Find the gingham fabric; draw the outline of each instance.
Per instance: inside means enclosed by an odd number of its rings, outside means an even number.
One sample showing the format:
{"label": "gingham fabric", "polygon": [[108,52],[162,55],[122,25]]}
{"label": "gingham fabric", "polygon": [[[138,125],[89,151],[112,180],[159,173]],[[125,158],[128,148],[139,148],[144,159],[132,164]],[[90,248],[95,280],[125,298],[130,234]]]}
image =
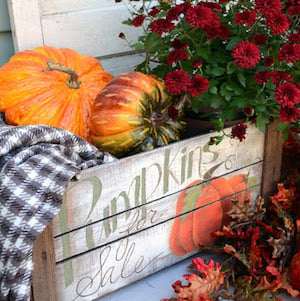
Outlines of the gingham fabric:
{"label": "gingham fabric", "polygon": [[32,246],[35,239],[59,211],[65,189],[69,181],[83,169],[115,160],[112,156],[99,150],[81,138],[61,129],[47,126],[9,126],[5,124],[1,114],[0,123],[0,300],[26,301],[30,299],[30,290],[33,267],[32,256]]}

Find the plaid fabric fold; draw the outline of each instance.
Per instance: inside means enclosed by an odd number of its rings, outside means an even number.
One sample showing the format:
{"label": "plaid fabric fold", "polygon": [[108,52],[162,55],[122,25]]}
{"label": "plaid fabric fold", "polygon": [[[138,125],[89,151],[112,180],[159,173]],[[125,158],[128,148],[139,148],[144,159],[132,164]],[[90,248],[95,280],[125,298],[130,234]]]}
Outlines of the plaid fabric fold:
{"label": "plaid fabric fold", "polygon": [[8,126],[3,120],[3,115],[1,115],[0,122],[0,300],[26,301],[30,299],[31,278],[33,269],[32,254],[33,242],[59,211],[65,190],[70,180],[84,169],[115,160],[110,154],[101,151],[83,139],[67,131],[57,128],[46,126]]}

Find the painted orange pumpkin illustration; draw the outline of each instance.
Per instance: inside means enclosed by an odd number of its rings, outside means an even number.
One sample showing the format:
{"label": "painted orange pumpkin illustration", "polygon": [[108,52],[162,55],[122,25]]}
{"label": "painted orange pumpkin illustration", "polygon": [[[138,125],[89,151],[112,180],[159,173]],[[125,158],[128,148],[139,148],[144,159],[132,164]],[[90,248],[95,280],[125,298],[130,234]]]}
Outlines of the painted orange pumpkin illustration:
{"label": "painted orange pumpkin illustration", "polygon": [[[197,249],[200,246],[205,246],[213,243],[215,239],[213,232],[221,229],[222,225],[226,225],[229,221],[229,217],[226,213],[231,207],[231,197],[234,195],[241,203],[246,198],[250,198],[250,193],[247,189],[247,185],[245,180],[246,174],[239,174],[228,179],[224,178],[218,178],[206,183],[201,184],[202,180],[197,180],[191,183],[180,195],[177,202],[176,213],[177,218],[174,221],[169,240],[170,248],[175,255],[182,256]],[[183,214],[192,210],[189,214]],[[195,210],[194,209],[201,208],[201,209]]]}

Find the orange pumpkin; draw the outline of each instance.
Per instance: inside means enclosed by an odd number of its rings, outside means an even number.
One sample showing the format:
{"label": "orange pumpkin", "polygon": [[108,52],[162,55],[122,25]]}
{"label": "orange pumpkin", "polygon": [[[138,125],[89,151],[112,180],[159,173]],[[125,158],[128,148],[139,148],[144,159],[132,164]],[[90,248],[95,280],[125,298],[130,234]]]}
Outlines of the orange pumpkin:
{"label": "orange pumpkin", "polygon": [[169,115],[170,108],[174,105],[172,99],[165,91],[165,87],[163,81],[153,76],[134,71],[132,72],[122,73],[117,76],[99,93],[94,104],[90,124],[92,143],[116,156],[153,149],[155,147],[165,145],[172,141],[180,140],[180,132],[184,127],[184,122],[177,118],[172,119]]}
{"label": "orange pumpkin", "polygon": [[13,125],[42,124],[63,128],[83,137],[90,141],[90,132],[88,126],[88,120],[91,114],[91,107],[97,95],[113,77],[113,76],[104,70],[100,62],[91,56],[81,55],[72,49],[64,48],[59,49],[51,46],[41,46],[32,50],[28,50],[18,53],[11,58],[9,62],[3,65],[0,69],[0,111],[5,112],[6,122]]}
{"label": "orange pumpkin", "polygon": [[[177,218],[175,218],[171,231],[169,242],[170,248],[175,255],[182,256],[202,246],[207,246],[214,242],[215,238],[213,233],[221,229],[222,225],[229,223],[229,218],[226,213],[231,207],[231,198],[234,194],[240,202],[244,201],[246,197],[250,198],[250,194],[247,188],[244,174],[239,174],[228,179],[222,178],[214,179],[207,183],[200,184],[202,180],[197,180],[191,183],[180,195],[177,202],[176,213]],[[186,214],[186,212],[191,212]]]}

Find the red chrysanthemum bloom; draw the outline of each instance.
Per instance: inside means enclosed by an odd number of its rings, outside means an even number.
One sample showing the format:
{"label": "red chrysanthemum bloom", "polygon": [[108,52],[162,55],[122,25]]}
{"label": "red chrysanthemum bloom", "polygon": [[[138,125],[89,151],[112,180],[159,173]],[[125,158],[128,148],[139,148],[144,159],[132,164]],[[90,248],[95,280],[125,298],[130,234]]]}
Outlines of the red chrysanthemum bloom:
{"label": "red chrysanthemum bloom", "polygon": [[300,4],[299,0],[289,0],[287,4],[287,12],[289,16],[300,15]]}
{"label": "red chrysanthemum bloom", "polygon": [[279,112],[280,120],[284,122],[290,122],[290,123],[300,118],[300,110],[294,106],[290,107],[281,107],[279,110]]}
{"label": "red chrysanthemum bloom", "polygon": [[185,17],[187,22],[193,27],[195,28],[199,28],[203,29],[206,25],[209,25],[215,18],[219,18],[217,16],[211,9],[204,6],[200,4],[196,5],[198,6],[191,7],[187,9]]}
{"label": "red chrysanthemum bloom", "polygon": [[192,79],[190,87],[188,89],[189,94],[195,97],[198,97],[200,93],[201,94],[204,93],[210,85],[208,80],[199,75],[194,75],[193,79]]}
{"label": "red chrysanthemum bloom", "polygon": [[261,72],[256,72],[254,76],[255,78],[256,83],[260,85],[260,84],[267,83],[270,79],[272,76],[272,72],[270,71],[259,71]]}
{"label": "red chrysanthemum bloom", "polygon": [[219,38],[222,39],[227,39],[231,33],[229,28],[226,26],[222,24],[220,24],[219,29]]}
{"label": "red chrysanthemum bloom", "polygon": [[155,6],[154,6],[149,13],[149,16],[154,17],[162,10],[159,9]]}
{"label": "red chrysanthemum bloom", "polygon": [[279,0],[255,0],[255,9],[264,15],[268,15],[280,12],[282,8],[282,2]]}
{"label": "red chrysanthemum bloom", "polygon": [[171,51],[167,57],[166,59],[166,63],[169,65],[171,65],[176,62],[182,60],[187,60],[189,59],[189,55],[183,50],[185,49],[176,49],[172,51]]}
{"label": "red chrysanthemum bloom", "polygon": [[278,104],[282,105],[282,107],[292,107],[296,104],[300,104],[300,89],[299,89],[293,84],[289,82],[285,82],[281,84],[275,89],[275,97]]}
{"label": "red chrysanthemum bloom", "polygon": [[176,38],[171,42],[171,46],[175,49],[187,49],[188,47],[188,43],[184,43],[178,39]]}
{"label": "red chrysanthemum bloom", "polygon": [[217,3],[211,2],[203,2],[200,4],[211,9],[215,11],[216,12],[222,12],[222,6]]}
{"label": "red chrysanthemum bloom", "polygon": [[287,61],[288,63],[293,62],[291,63],[296,63],[297,60],[300,60],[300,44],[286,43],[284,44],[283,44],[281,49],[280,49],[278,53],[278,57],[279,61]]}
{"label": "red chrysanthemum bloom", "polygon": [[236,137],[237,138],[241,141],[240,142],[246,138],[245,136],[247,127],[247,125],[245,124],[239,123],[241,124],[236,124],[232,129],[231,133],[231,137],[234,138]]}
{"label": "red chrysanthemum bloom", "polygon": [[267,37],[263,34],[255,34],[253,38],[253,42],[257,45],[263,45],[267,43]]}
{"label": "red chrysanthemum bloom", "polygon": [[179,5],[175,5],[175,6],[170,8],[166,16],[166,18],[169,22],[170,21],[178,20],[180,14],[184,11],[184,7],[183,6],[178,4]]}
{"label": "red chrysanthemum bloom", "polygon": [[188,73],[187,72],[180,69],[181,70],[174,70],[166,74],[165,78],[164,78],[166,89],[172,94],[178,94],[187,90],[191,83],[191,79]]}
{"label": "red chrysanthemum bloom", "polygon": [[255,11],[254,10],[250,11],[249,9],[246,9],[242,12],[238,12],[235,17],[234,19],[234,23],[241,25],[246,24],[244,25],[252,26],[253,24],[257,19],[257,15]]}
{"label": "red chrysanthemum bloom", "polygon": [[220,20],[221,19],[217,18],[213,20],[209,23],[210,24],[205,25],[203,29],[205,33],[205,34],[210,40],[210,41],[219,36],[221,32],[221,25]]}
{"label": "red chrysanthemum bloom", "polygon": [[254,109],[251,107],[247,107],[243,109],[244,114],[248,116],[253,116],[254,114]]}
{"label": "red chrysanthemum bloom", "polygon": [[196,59],[192,61],[192,66],[195,68],[197,68],[201,66],[202,64],[202,59],[198,58],[200,59]]}
{"label": "red chrysanthemum bloom", "polygon": [[271,56],[269,56],[265,58],[264,61],[264,66],[267,66],[268,67],[273,65],[274,63],[274,58]]}
{"label": "red chrysanthemum bloom", "polygon": [[155,32],[159,35],[157,36],[162,36],[162,34],[166,32],[174,29],[175,28],[174,24],[165,19],[160,18],[160,19],[155,20],[151,22],[149,28],[151,32]]}
{"label": "red chrysanthemum bloom", "polygon": [[243,41],[235,45],[232,51],[232,55],[235,59],[235,62],[238,67],[251,68],[253,67],[259,62],[260,58],[260,53],[259,49],[257,45],[248,41]]}
{"label": "red chrysanthemum bloom", "polygon": [[273,14],[266,16],[266,26],[271,29],[272,33],[275,35],[284,33],[289,27],[289,20],[284,14],[280,13],[275,13],[277,14]]}
{"label": "red chrysanthemum bloom", "polygon": [[293,81],[293,77],[288,73],[284,71],[282,71],[274,70],[272,73],[272,79],[274,84],[277,85],[282,81]]}
{"label": "red chrysanthemum bloom", "polygon": [[292,33],[288,35],[287,38],[290,42],[295,43],[300,43],[300,33]]}
{"label": "red chrysanthemum bloom", "polygon": [[141,14],[142,15],[138,15],[133,18],[131,22],[132,25],[136,27],[140,27],[144,21],[146,17],[145,15]]}

